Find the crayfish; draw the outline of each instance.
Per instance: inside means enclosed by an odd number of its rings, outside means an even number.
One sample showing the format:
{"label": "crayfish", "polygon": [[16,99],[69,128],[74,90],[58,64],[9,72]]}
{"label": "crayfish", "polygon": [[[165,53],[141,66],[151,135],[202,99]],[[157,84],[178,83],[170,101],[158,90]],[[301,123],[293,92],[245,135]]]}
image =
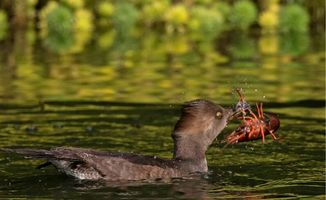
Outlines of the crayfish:
{"label": "crayfish", "polygon": [[239,142],[243,142],[247,141],[256,140],[262,138],[262,143],[266,142],[265,141],[265,135],[270,134],[275,141],[277,138],[275,133],[280,126],[280,121],[276,115],[271,113],[267,114],[263,111],[263,103],[256,103],[257,115],[253,112],[250,106],[245,100],[243,95],[241,94],[239,89],[236,90],[240,98],[240,99],[235,108],[240,115],[236,118],[241,120],[241,124],[237,128],[236,130],[226,137],[227,144],[235,144]]}

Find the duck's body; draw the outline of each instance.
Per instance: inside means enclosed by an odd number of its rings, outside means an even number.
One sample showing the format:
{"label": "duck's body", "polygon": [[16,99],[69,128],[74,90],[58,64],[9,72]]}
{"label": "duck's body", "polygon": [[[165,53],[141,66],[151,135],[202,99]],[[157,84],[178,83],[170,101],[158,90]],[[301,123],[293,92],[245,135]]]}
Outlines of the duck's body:
{"label": "duck's body", "polygon": [[120,153],[102,152],[94,150],[78,148],[64,147],[55,148],[50,150],[22,149],[0,149],[6,152],[14,152],[33,159],[43,159],[48,161],[39,167],[44,167],[52,164],[59,170],[78,179],[84,179],[97,180],[102,179],[111,181],[122,180],[134,180],[155,179],[179,177],[185,176],[197,172],[207,172],[208,169],[205,154],[208,147],[227,124],[228,119],[232,114],[231,109],[224,109],[220,106],[206,100],[196,100],[190,102],[183,107],[181,116],[175,127],[172,135],[174,142],[174,154],[172,159],[162,159],[155,156],[148,156],[125,153]]}
{"label": "duck's body", "polygon": [[85,179],[92,180],[103,179],[112,181],[121,180],[132,180],[155,179],[166,177],[177,177],[184,176],[188,170],[184,170],[180,164],[180,161],[173,159],[162,159],[155,156],[149,156],[126,153],[118,153],[104,152],[88,149],[65,147],[61,147],[48,150],[18,149],[1,149],[8,152],[13,152],[24,155],[29,158],[38,159],[45,159],[48,161],[38,167],[41,168],[52,164],[60,171],[79,179]]}

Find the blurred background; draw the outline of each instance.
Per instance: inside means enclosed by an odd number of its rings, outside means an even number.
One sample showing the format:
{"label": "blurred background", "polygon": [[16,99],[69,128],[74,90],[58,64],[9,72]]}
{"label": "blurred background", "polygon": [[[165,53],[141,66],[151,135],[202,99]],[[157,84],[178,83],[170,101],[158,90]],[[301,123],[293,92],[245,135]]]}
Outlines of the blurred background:
{"label": "blurred background", "polygon": [[[263,90],[261,94],[254,96],[255,99],[265,96],[275,100],[303,99],[302,94],[324,97],[323,93],[317,94],[310,90],[303,91],[306,86],[312,84],[316,87],[324,87],[324,79],[325,41],[325,1],[321,0],[308,1],[302,0],[184,0],[132,0],[128,1],[108,0],[1,0],[0,5],[0,90],[0,102],[33,102],[42,99],[90,99],[119,101],[158,102],[166,101],[179,103],[190,98],[217,98],[224,102],[230,100],[230,93],[233,87],[241,87],[253,93]],[[289,97],[283,94],[288,92],[294,93]],[[293,77],[297,72],[300,77]]]}
{"label": "blurred background", "polygon": [[129,187],[107,187],[103,189],[59,175],[55,169],[33,170],[31,166],[37,166],[38,161],[28,161],[16,156],[0,155],[0,199],[27,198],[56,199],[61,197],[71,199],[188,199],[265,199],[269,198],[294,199],[325,199],[325,0],[113,0],[0,0],[0,147],[51,148],[57,146],[72,146],[112,151],[132,152],[171,158],[172,143],[171,132],[179,114],[179,104],[197,98],[207,98],[225,106],[233,106],[239,99],[233,89],[241,88],[247,101],[253,106],[255,102],[264,102],[264,111],[277,113],[281,123],[278,141],[274,141],[268,135],[263,146],[260,140],[226,147],[223,142],[225,135],[231,133],[241,122],[229,124],[207,152],[210,173],[201,180],[176,180],[169,183]]}

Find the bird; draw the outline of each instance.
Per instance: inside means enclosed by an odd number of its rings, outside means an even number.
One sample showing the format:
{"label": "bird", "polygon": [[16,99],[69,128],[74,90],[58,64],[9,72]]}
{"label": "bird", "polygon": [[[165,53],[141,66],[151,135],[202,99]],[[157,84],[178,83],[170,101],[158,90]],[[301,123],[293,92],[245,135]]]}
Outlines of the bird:
{"label": "bird", "polygon": [[171,135],[174,143],[173,157],[170,159],[147,155],[140,155],[132,153],[109,152],[73,147],[57,147],[50,149],[37,149],[23,148],[19,149],[5,148],[0,148],[0,152],[21,154],[29,159],[39,159],[46,161],[36,168],[43,168],[52,165],[61,172],[78,179],[87,180],[125,181],[148,180],[152,180],[182,177],[197,173],[208,173],[208,167],[205,154],[209,147],[226,126],[236,113],[232,108],[225,108],[209,100],[201,99],[197,99],[185,103],[181,108],[181,113],[180,117],[176,123]]}

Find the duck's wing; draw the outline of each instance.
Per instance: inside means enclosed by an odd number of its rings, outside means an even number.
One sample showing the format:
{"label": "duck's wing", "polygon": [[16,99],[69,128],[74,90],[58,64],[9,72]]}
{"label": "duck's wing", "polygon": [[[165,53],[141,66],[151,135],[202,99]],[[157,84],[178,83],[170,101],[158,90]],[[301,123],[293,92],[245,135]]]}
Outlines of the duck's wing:
{"label": "duck's wing", "polygon": [[155,156],[140,155],[129,153],[116,153],[94,152],[84,152],[81,156],[86,162],[92,166],[102,174],[106,180],[136,180],[161,179],[175,177],[179,177],[183,175],[182,171],[178,169],[178,165],[177,161],[159,158]]}

